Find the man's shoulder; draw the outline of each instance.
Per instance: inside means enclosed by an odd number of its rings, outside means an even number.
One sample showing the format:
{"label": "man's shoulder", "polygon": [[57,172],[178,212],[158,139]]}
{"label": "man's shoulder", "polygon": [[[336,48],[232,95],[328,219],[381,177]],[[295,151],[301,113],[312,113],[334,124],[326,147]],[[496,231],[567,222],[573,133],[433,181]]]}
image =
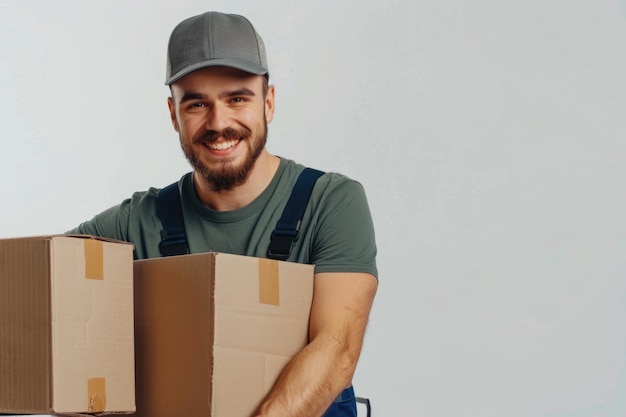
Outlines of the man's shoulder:
{"label": "man's shoulder", "polygon": [[178,184],[179,188],[184,187],[184,184],[188,183],[190,180],[191,173],[187,173],[181,177],[181,178],[170,183],[166,183],[158,186],[151,186],[146,189],[133,192],[129,200],[138,203],[156,199],[161,191],[169,186],[174,184]]}
{"label": "man's shoulder", "polygon": [[324,173],[318,178],[318,183],[333,187],[339,187],[345,184],[360,184],[360,182],[346,174],[337,171],[325,169],[319,166],[313,165],[304,165],[295,161],[283,158],[285,166],[285,171],[289,177],[295,178],[306,168],[315,169]]}
{"label": "man's shoulder", "polygon": [[287,179],[283,181],[285,193],[287,188],[292,189],[300,173],[307,167],[318,170],[324,173],[317,179],[311,194],[311,202],[314,206],[323,207],[327,206],[331,207],[341,203],[344,199],[354,199],[354,201],[366,201],[367,197],[363,186],[361,182],[344,173],[331,170],[326,170],[317,166],[311,165],[306,166],[292,161],[287,161],[287,165],[284,172]]}
{"label": "man's shoulder", "polygon": [[343,173],[333,171],[329,171],[319,178],[317,187],[319,192],[322,192],[327,195],[335,193],[345,195],[345,194],[364,193],[364,189],[361,182]]}

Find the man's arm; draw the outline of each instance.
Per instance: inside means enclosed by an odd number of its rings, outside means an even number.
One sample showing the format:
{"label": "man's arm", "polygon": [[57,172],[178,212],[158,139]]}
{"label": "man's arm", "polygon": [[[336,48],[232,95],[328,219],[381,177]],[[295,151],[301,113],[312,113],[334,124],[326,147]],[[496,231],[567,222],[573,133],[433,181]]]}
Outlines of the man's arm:
{"label": "man's arm", "polygon": [[256,417],[320,417],[342,390],[350,386],[360,353],[366,326],[378,283],[374,276],[364,273],[317,273],[315,277],[314,293],[309,330],[310,343],[291,360],[262,404],[254,415]]}

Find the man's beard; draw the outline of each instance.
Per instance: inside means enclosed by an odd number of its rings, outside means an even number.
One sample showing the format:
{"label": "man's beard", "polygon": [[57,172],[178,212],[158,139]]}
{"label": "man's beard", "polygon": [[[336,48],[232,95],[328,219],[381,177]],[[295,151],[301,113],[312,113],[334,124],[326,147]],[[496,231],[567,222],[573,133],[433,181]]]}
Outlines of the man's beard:
{"label": "man's beard", "polygon": [[217,192],[230,190],[245,183],[249,176],[251,171],[264,148],[267,140],[267,123],[264,119],[261,131],[254,137],[251,130],[244,128],[241,129],[227,128],[220,132],[210,131],[197,136],[192,139],[192,144],[208,144],[214,142],[220,137],[225,140],[237,139],[242,141],[238,144],[245,146],[249,149],[245,159],[241,164],[236,166],[229,162],[224,162],[220,168],[213,169],[207,166],[202,162],[192,146],[186,146],[183,140],[180,141],[184,154],[194,170],[209,186],[211,190]]}

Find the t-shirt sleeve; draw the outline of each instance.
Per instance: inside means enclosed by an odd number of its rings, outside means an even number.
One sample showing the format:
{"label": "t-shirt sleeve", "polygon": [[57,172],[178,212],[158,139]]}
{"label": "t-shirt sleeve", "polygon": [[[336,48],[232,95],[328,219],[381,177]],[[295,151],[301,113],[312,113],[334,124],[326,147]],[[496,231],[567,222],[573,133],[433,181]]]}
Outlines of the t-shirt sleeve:
{"label": "t-shirt sleeve", "polygon": [[82,223],[78,226],[66,232],[66,234],[86,234],[108,238],[124,241],[128,241],[128,230],[129,212],[131,200],[127,199],[121,203],[110,208],[96,215],[91,219]]}
{"label": "t-shirt sleeve", "polygon": [[364,188],[359,182],[352,180],[342,180],[335,186],[331,183],[335,180],[331,180],[327,190],[320,204],[317,228],[312,249],[312,262],[315,266],[315,272],[360,272],[369,273],[377,277],[375,232],[372,218]]}

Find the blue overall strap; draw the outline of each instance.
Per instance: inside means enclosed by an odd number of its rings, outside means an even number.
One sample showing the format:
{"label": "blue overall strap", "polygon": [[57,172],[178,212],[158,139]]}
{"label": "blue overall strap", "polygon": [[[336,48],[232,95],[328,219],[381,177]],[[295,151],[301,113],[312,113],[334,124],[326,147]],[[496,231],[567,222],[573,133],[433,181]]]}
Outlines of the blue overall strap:
{"label": "blue overall strap", "polygon": [[293,244],[298,238],[301,220],[307,205],[314,186],[317,180],[324,172],[310,168],[305,168],[301,173],[296,182],[286,206],[272,234],[268,254],[268,258],[280,260],[287,260],[290,255]]}
{"label": "blue overall strap", "polygon": [[185,230],[179,191],[178,181],[164,188],[159,193],[157,199],[157,213],[162,222],[163,228],[161,233],[162,239],[159,245],[159,250],[163,256],[171,256],[188,254],[189,252]]}

